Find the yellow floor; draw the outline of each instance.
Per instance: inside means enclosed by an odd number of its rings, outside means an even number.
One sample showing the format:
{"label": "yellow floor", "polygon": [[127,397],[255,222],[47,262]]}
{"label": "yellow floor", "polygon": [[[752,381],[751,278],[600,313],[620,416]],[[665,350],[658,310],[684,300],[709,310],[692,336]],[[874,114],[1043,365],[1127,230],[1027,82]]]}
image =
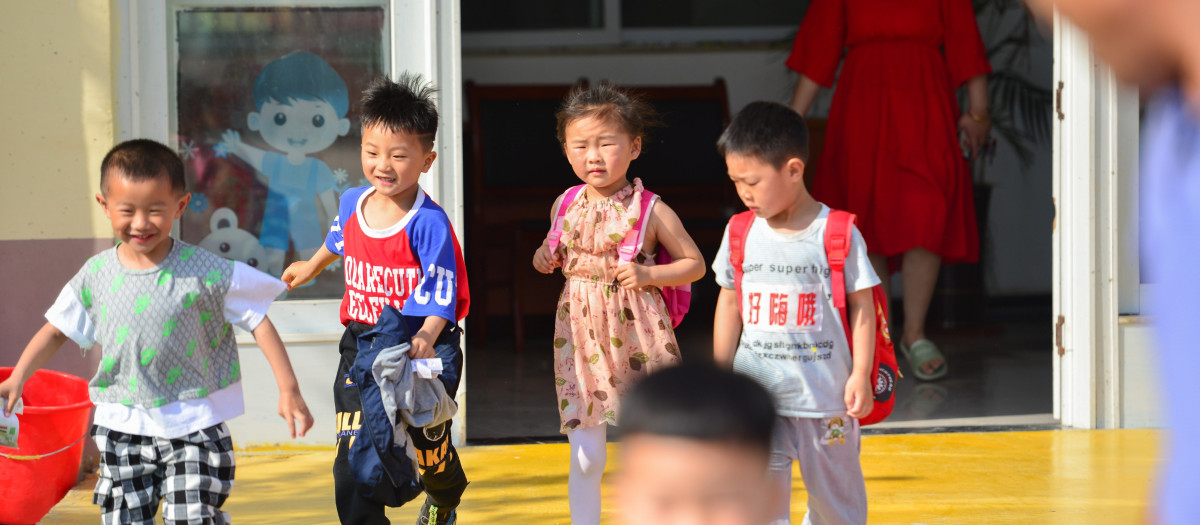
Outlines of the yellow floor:
{"label": "yellow floor", "polygon": [[[1151,478],[1156,467],[1161,432],[1142,430],[1058,431],[894,435],[864,437],[862,457],[870,507],[870,523],[961,523],[968,524],[1023,523],[1055,524],[1140,523],[1145,511]],[[468,447],[461,452],[471,482],[460,511],[460,524],[569,523],[566,495],[566,444]],[[246,452],[239,455],[236,489],[225,507],[240,524],[337,524],[331,488],[332,451]],[[92,524],[98,521],[97,509],[90,504],[91,481],[74,489],[43,522],[47,524]],[[396,524],[413,523],[420,501],[388,513]],[[793,497],[793,516],[798,524],[804,512],[805,491],[798,474]],[[606,496],[605,523],[615,523],[613,506]],[[615,444],[610,444],[610,458],[617,458]],[[610,460],[609,470],[620,467]]]}

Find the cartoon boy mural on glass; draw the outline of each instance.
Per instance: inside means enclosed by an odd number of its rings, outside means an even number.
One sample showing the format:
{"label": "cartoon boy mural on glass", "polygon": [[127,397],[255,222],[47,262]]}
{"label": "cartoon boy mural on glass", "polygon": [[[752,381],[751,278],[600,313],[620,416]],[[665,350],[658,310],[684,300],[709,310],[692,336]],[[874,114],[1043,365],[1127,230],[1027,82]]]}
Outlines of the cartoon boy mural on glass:
{"label": "cartoon boy mural on glass", "polygon": [[254,104],[257,110],[249,113],[246,120],[249,130],[260,134],[263,141],[278,151],[266,151],[244,143],[238,131],[229,129],[222,134],[220,147],[253,167],[260,182],[267,187],[267,198],[264,206],[259,241],[268,254],[264,272],[281,275],[290,245],[301,259],[310,258],[322,244],[326,229],[321,222],[318,205],[326,218],[337,214],[336,188],[346,176],[341,169],[336,175],[323,160],[308,156],[330,147],[337,139],[350,131],[351,122],[346,117],[349,106],[347,84],[331,66],[315,54],[308,52],[295,52],[269,62],[262,70],[253,87]]}
{"label": "cartoon boy mural on glass", "polygon": [[[222,257],[239,260],[278,276],[290,261],[306,259],[319,247],[334,217],[339,194],[347,188],[364,185],[360,168],[360,140],[356,111],[348,95],[360,93],[371,80],[387,72],[385,65],[390,45],[385,1],[352,6],[216,6],[209,2],[169,2],[177,30],[173,104],[175,135],[193,200],[180,222],[180,238],[186,242],[208,246]],[[338,299],[344,295],[344,280],[333,264],[310,285],[287,292],[287,299],[302,300]]]}

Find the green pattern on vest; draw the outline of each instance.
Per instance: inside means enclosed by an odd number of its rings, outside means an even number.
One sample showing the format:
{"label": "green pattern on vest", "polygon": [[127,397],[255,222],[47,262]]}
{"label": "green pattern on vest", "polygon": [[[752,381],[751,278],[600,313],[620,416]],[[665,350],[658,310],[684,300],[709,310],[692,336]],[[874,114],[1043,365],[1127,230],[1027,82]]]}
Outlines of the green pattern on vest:
{"label": "green pattern on vest", "polygon": [[183,400],[202,398],[237,381],[240,368],[234,334],[224,319],[224,299],[231,283],[233,268],[229,261],[176,239],[170,253],[158,267],[146,270],[129,270],[117,258],[115,248],[104,251],[91,258],[69,283],[95,327],[95,340],[104,347],[101,365],[90,383],[92,401],[152,408]]}

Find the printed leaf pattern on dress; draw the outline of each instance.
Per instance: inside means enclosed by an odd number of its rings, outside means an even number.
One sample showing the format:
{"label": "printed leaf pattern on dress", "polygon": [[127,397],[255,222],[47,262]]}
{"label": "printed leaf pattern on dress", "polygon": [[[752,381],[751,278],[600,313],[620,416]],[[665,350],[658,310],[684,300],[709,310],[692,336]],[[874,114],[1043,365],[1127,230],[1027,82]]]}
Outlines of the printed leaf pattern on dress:
{"label": "printed leaf pattern on dress", "polygon": [[661,298],[650,289],[626,290],[614,279],[619,259],[618,246],[637,222],[642,194],[641,181],[635,179],[633,184],[607,198],[582,198],[568,208],[565,219],[570,226],[568,237],[575,240],[564,245],[562,274],[567,279],[555,310],[554,361],[554,379],[563,431],[603,424],[618,424],[618,401],[622,394],[648,372],[677,363],[680,359],[674,334],[663,320]]}

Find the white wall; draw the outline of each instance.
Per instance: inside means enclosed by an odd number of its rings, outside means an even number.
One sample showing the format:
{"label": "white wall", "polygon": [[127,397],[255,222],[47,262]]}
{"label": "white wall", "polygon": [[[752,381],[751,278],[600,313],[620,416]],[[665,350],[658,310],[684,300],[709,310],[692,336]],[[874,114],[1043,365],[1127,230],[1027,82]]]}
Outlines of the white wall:
{"label": "white wall", "polygon": [[1151,327],[1132,318],[1124,318],[1119,326],[1120,364],[1121,375],[1119,396],[1121,419],[1119,428],[1163,427],[1167,424],[1158,378],[1158,350]]}
{"label": "white wall", "polygon": [[570,84],[584,76],[594,84],[602,79],[625,85],[683,85],[712,83],[716,77],[723,77],[727,84],[731,112],[735,112],[749,102],[762,99],[786,101],[794,84],[793,77],[785,67],[786,51],[773,49],[729,52],[679,52],[557,53],[541,52],[526,54],[509,53],[497,54],[465,52],[463,59],[463,78],[482,84]]}
{"label": "white wall", "polygon": [[[727,84],[731,114],[750,102],[760,100],[788,101],[796,78],[783,64],[790,49],[777,46],[773,48],[727,51],[581,52],[466,52],[463,58],[463,79],[481,84],[569,84],[584,76],[592,82],[607,80],[626,85],[678,85],[711,83],[715,77],[723,77]],[[993,165],[988,167],[988,180],[994,183],[991,217],[991,247],[986,252],[988,289],[995,294],[1047,294],[1051,288],[1051,256],[1050,229],[1053,218],[1051,199],[1051,152],[1048,140],[1038,154],[1031,170],[1023,172],[1011,150],[1002,146]],[[1052,49],[1048,42],[1034,51],[1034,69],[1045,73],[1035,80],[1047,86],[1051,84]],[[824,115],[828,109],[828,92],[814,105],[813,114]]]}
{"label": "white wall", "polygon": [[271,369],[261,350],[248,335],[238,336],[245,414],[227,421],[235,446],[244,447],[280,446],[285,447],[331,446],[336,443],[335,413],[331,391],[340,359],[336,341],[320,341],[312,343],[298,343],[290,340],[285,341],[287,350],[301,389],[301,393],[314,419],[314,425],[304,438],[291,439],[285,422],[278,414],[279,391]]}

